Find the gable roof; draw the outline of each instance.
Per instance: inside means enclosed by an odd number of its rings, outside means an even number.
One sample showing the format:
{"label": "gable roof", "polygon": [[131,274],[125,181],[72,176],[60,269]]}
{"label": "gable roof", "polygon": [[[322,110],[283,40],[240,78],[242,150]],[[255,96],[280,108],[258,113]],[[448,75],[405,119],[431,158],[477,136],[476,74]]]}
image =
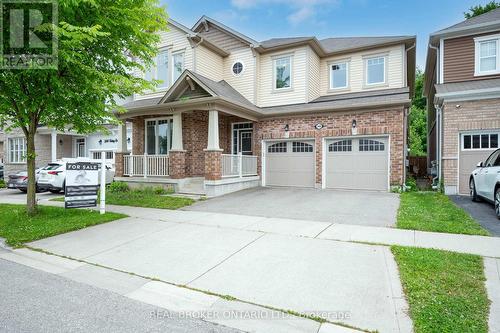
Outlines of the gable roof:
{"label": "gable roof", "polygon": [[207,16],[203,15],[194,25],[191,30],[195,31],[199,31],[200,27],[204,30],[204,25],[208,22],[216,26],[220,29],[241,40],[249,45],[254,46],[258,46],[259,42],[233,29]]}
{"label": "gable roof", "polygon": [[497,8],[486,13],[476,16],[440,30],[431,35],[439,35],[452,32],[459,30],[463,30],[476,28],[485,25],[489,25],[497,23],[500,23],[500,8]]}

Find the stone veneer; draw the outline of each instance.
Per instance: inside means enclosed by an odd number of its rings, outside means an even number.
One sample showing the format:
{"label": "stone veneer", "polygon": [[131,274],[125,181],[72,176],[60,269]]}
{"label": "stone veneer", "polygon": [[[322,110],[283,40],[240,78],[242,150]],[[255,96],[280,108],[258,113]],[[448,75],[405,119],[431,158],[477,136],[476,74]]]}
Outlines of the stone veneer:
{"label": "stone veneer", "polygon": [[454,194],[458,193],[459,180],[458,176],[459,140],[459,134],[464,131],[485,130],[500,130],[500,99],[491,99],[487,100],[468,101],[454,102],[445,102],[443,106],[443,147],[442,156],[443,160],[442,167],[442,172],[445,190],[449,194]]}

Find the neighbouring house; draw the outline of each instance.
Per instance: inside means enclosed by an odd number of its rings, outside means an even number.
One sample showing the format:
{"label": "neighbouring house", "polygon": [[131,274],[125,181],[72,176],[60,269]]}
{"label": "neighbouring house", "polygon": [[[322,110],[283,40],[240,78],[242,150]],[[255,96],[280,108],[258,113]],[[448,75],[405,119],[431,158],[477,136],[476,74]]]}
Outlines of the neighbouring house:
{"label": "neighbouring house", "polygon": [[425,74],[424,94],[427,98],[428,110],[428,147],[429,165],[434,160],[437,166],[436,181],[443,185],[446,194],[468,194],[470,175],[480,161],[485,161],[488,155],[499,146],[500,126],[500,8],[464,21],[430,35]]}
{"label": "neighbouring house", "polygon": [[[37,152],[36,161],[36,167],[42,167],[53,161],[65,158],[75,158],[79,157],[101,159],[101,152],[105,152],[106,158],[109,162],[113,161],[118,142],[118,127],[115,125],[106,125],[109,133],[95,133],[83,135],[69,131],[61,132],[45,127],[40,127],[37,131],[35,138],[35,144]],[[23,133],[21,129],[13,129],[4,133],[4,142],[0,155],[4,153],[4,176],[26,170],[26,141]],[[131,149],[132,131],[130,126],[126,135],[125,141],[127,149]],[[0,133],[0,142],[2,137]]]}
{"label": "neighbouring house", "polygon": [[287,186],[388,191],[392,185],[401,186],[405,180],[407,117],[413,91],[415,71],[415,36],[408,36],[327,38],[320,40],[314,37],[277,38],[259,42],[204,15],[191,29],[169,19],[169,31],[161,33],[161,43],[155,66],[144,73],[137,73],[147,79],[163,80],[156,90],[137,95],[124,105],[128,112],[116,115],[126,123],[132,123],[133,143],[131,154],[125,153],[124,136],[120,138],[116,160],[117,179],[133,183],[171,184],[177,191],[201,193],[214,196],[254,186]]}

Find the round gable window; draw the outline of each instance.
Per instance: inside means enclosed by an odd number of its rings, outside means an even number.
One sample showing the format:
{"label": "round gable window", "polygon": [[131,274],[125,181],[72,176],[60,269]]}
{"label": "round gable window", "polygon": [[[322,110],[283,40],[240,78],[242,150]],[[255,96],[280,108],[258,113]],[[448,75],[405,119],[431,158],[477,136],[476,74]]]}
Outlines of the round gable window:
{"label": "round gable window", "polygon": [[238,61],[233,64],[232,69],[233,74],[237,76],[240,75],[243,71],[243,63],[240,61]]}

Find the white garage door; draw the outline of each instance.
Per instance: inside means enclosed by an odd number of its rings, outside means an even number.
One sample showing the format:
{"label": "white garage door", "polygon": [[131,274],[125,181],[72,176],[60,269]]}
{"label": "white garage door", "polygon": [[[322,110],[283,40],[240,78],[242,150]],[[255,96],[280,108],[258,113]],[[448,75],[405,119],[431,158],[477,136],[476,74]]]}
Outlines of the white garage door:
{"label": "white garage door", "polygon": [[475,134],[466,133],[461,135],[459,162],[459,194],[469,194],[469,181],[471,173],[477,166],[478,162],[485,161],[494,150],[498,148],[499,144],[499,137],[500,133],[496,132],[484,133]]}
{"label": "white garage door", "polygon": [[371,138],[347,138],[326,140],[326,163],[325,170],[326,176],[326,187],[337,189],[352,189],[375,190],[388,191],[388,141],[387,137],[379,137]]}
{"label": "white garage door", "polygon": [[287,186],[310,187],[314,187],[315,183],[315,165],[314,140],[301,140],[299,141],[287,141],[269,142],[266,144],[265,169],[266,185],[273,186]]}

